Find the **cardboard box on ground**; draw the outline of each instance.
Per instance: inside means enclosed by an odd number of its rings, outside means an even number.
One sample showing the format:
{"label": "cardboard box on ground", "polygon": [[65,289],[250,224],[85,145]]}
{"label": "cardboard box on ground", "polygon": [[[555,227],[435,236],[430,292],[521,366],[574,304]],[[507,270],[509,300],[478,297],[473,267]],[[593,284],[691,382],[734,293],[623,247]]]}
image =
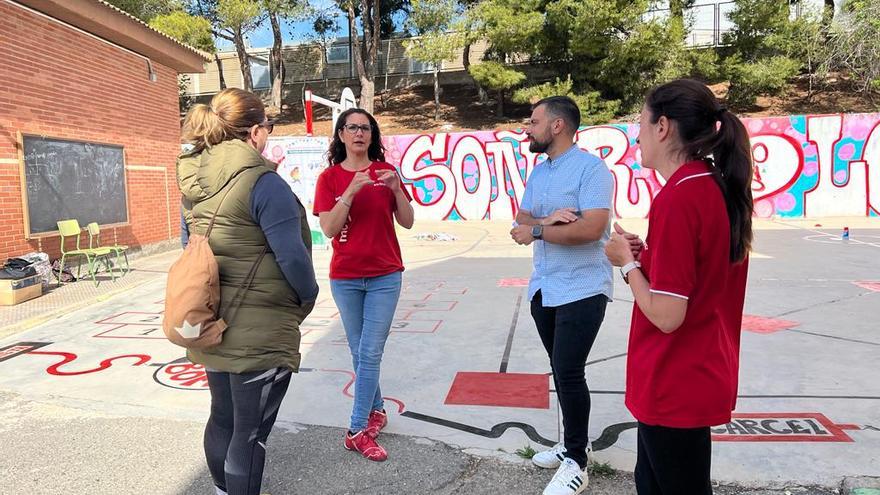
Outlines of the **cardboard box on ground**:
{"label": "cardboard box on ground", "polygon": [[41,296],[43,288],[40,275],[15,280],[7,280],[9,279],[0,280],[0,305],[8,306],[17,304]]}

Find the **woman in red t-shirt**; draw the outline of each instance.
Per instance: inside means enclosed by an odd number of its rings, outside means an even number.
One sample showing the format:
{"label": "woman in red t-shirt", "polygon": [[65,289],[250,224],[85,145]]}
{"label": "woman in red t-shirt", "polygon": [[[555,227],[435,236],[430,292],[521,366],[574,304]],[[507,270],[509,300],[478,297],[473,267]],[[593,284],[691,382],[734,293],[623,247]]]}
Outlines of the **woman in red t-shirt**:
{"label": "woman in red t-shirt", "polygon": [[634,476],[639,495],[703,495],[712,493],[710,476],[711,454],[710,426],[729,423],[737,394],[741,323],[752,234],[751,151],[748,134],[740,120],[725,109],[704,84],[691,80],[677,80],[655,88],[648,96],[641,113],[639,139],[644,167],[656,170],[667,182],[652,203],[646,243],[617,226],[605,250],[612,265],[619,266],[635,297],[627,361],[626,405],[638,422],[638,452]]}
{"label": "woman in red t-shirt", "polygon": [[344,448],[357,451],[369,460],[384,461],[388,454],[375,440],[387,423],[379,381],[381,360],[400,293],[403,267],[394,221],[408,229],[413,225],[414,215],[410,196],[403,187],[394,167],[384,161],[384,150],[378,125],[373,116],[364,110],[355,108],[344,111],[337,120],[328,153],[330,165],[320,176],[317,182],[313,213],[319,217],[321,227],[326,236],[332,238],[333,253],[330,268],[330,282],[332,295],[340,313],[351,353],[355,375],[354,402],[349,430],[344,439]]}

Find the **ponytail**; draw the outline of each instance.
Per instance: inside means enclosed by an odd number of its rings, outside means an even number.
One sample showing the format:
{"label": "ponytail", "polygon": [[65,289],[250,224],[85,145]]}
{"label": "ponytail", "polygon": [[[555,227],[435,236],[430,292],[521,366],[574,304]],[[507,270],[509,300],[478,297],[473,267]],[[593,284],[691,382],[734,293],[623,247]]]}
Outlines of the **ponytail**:
{"label": "ponytail", "polygon": [[709,88],[701,82],[687,79],[679,79],[653,89],[646,98],[646,104],[651,112],[651,122],[656,123],[662,115],[676,122],[681,141],[681,151],[688,159],[705,161],[711,165],[713,175],[723,194],[730,224],[730,242],[729,259],[734,263],[743,261],[751,249],[753,202],[751,187],[753,168],[749,136],[742,122],[719,103]]}
{"label": "ponytail", "polygon": [[200,152],[209,147],[223,141],[225,136],[225,131],[222,124],[217,116],[207,104],[196,104],[188,113],[184,121],[182,130],[183,140],[194,146],[193,152]]}
{"label": "ponytail", "polygon": [[753,200],[751,187],[753,172],[750,141],[745,127],[738,117],[723,109],[719,116],[720,126],[716,133],[717,138],[712,150],[715,174],[722,187],[730,224],[730,262],[739,262],[744,260],[751,248],[753,235],[752,230]]}
{"label": "ponytail", "polygon": [[199,153],[210,147],[231,139],[246,140],[251,127],[262,123],[266,118],[264,105],[256,95],[236,88],[230,88],[220,92],[212,98],[210,105],[202,104],[197,104],[187,113],[182,128],[182,137],[184,142],[194,145],[193,153]]}

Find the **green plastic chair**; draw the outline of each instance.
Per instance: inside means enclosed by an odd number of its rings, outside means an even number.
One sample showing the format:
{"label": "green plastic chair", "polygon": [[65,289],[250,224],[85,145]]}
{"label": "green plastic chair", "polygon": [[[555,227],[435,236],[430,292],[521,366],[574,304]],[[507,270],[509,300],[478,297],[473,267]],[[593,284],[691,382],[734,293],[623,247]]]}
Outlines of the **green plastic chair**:
{"label": "green plastic chair", "polygon": [[113,244],[115,245],[100,246],[100,228],[97,222],[92,222],[87,225],[87,229],[89,234],[89,249],[100,249],[107,248],[114,252],[116,257],[117,266],[122,266],[122,261],[124,258],[124,268],[121,268],[122,274],[123,275],[127,274],[130,270],[126,250],[127,252],[128,246]]}
{"label": "green plastic chair", "polygon": [[319,247],[323,249],[328,249],[327,239],[323,233],[323,232],[310,229],[312,246],[315,247]]}
{"label": "green plastic chair", "polygon": [[[57,222],[58,229],[61,237],[61,251],[62,255],[58,274],[56,276],[59,287],[63,283],[61,278],[67,258],[72,257],[80,258],[80,262],[77,267],[77,278],[80,278],[82,264],[81,259],[85,257],[87,264],[89,274],[96,285],[99,283],[95,275],[98,267],[98,263],[102,258],[114,281],[115,275],[107,260],[112,251],[110,248],[97,248],[93,249],[80,247],[80,234],[82,229],[76,219],[71,220],[63,220]],[[66,240],[71,237],[76,237],[76,248],[72,250],[66,249]]]}

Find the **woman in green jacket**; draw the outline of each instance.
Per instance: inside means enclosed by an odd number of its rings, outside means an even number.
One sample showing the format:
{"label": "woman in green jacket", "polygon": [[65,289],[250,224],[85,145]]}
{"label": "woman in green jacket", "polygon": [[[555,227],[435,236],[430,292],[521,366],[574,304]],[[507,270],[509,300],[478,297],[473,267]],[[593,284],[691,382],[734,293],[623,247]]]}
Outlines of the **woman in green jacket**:
{"label": "woman in green jacket", "polygon": [[183,196],[184,216],[188,233],[204,235],[214,218],[208,242],[219,264],[221,292],[220,315],[229,323],[220,345],[207,349],[190,349],[187,354],[192,362],[206,366],[211,397],[211,412],[204,436],[206,459],[218,495],[259,495],[267,441],[292,375],[299,367],[300,324],[311,311],[318,293],[311,257],[311,240],[303,206],[275,170],[273,164],[261,156],[273,125],[266,117],[261,99],[240,89],[227,89],[216,95],[209,105],[197,104],[187,115],[183,129],[183,139],[194,146],[193,150],[179,157],[177,174]]}

